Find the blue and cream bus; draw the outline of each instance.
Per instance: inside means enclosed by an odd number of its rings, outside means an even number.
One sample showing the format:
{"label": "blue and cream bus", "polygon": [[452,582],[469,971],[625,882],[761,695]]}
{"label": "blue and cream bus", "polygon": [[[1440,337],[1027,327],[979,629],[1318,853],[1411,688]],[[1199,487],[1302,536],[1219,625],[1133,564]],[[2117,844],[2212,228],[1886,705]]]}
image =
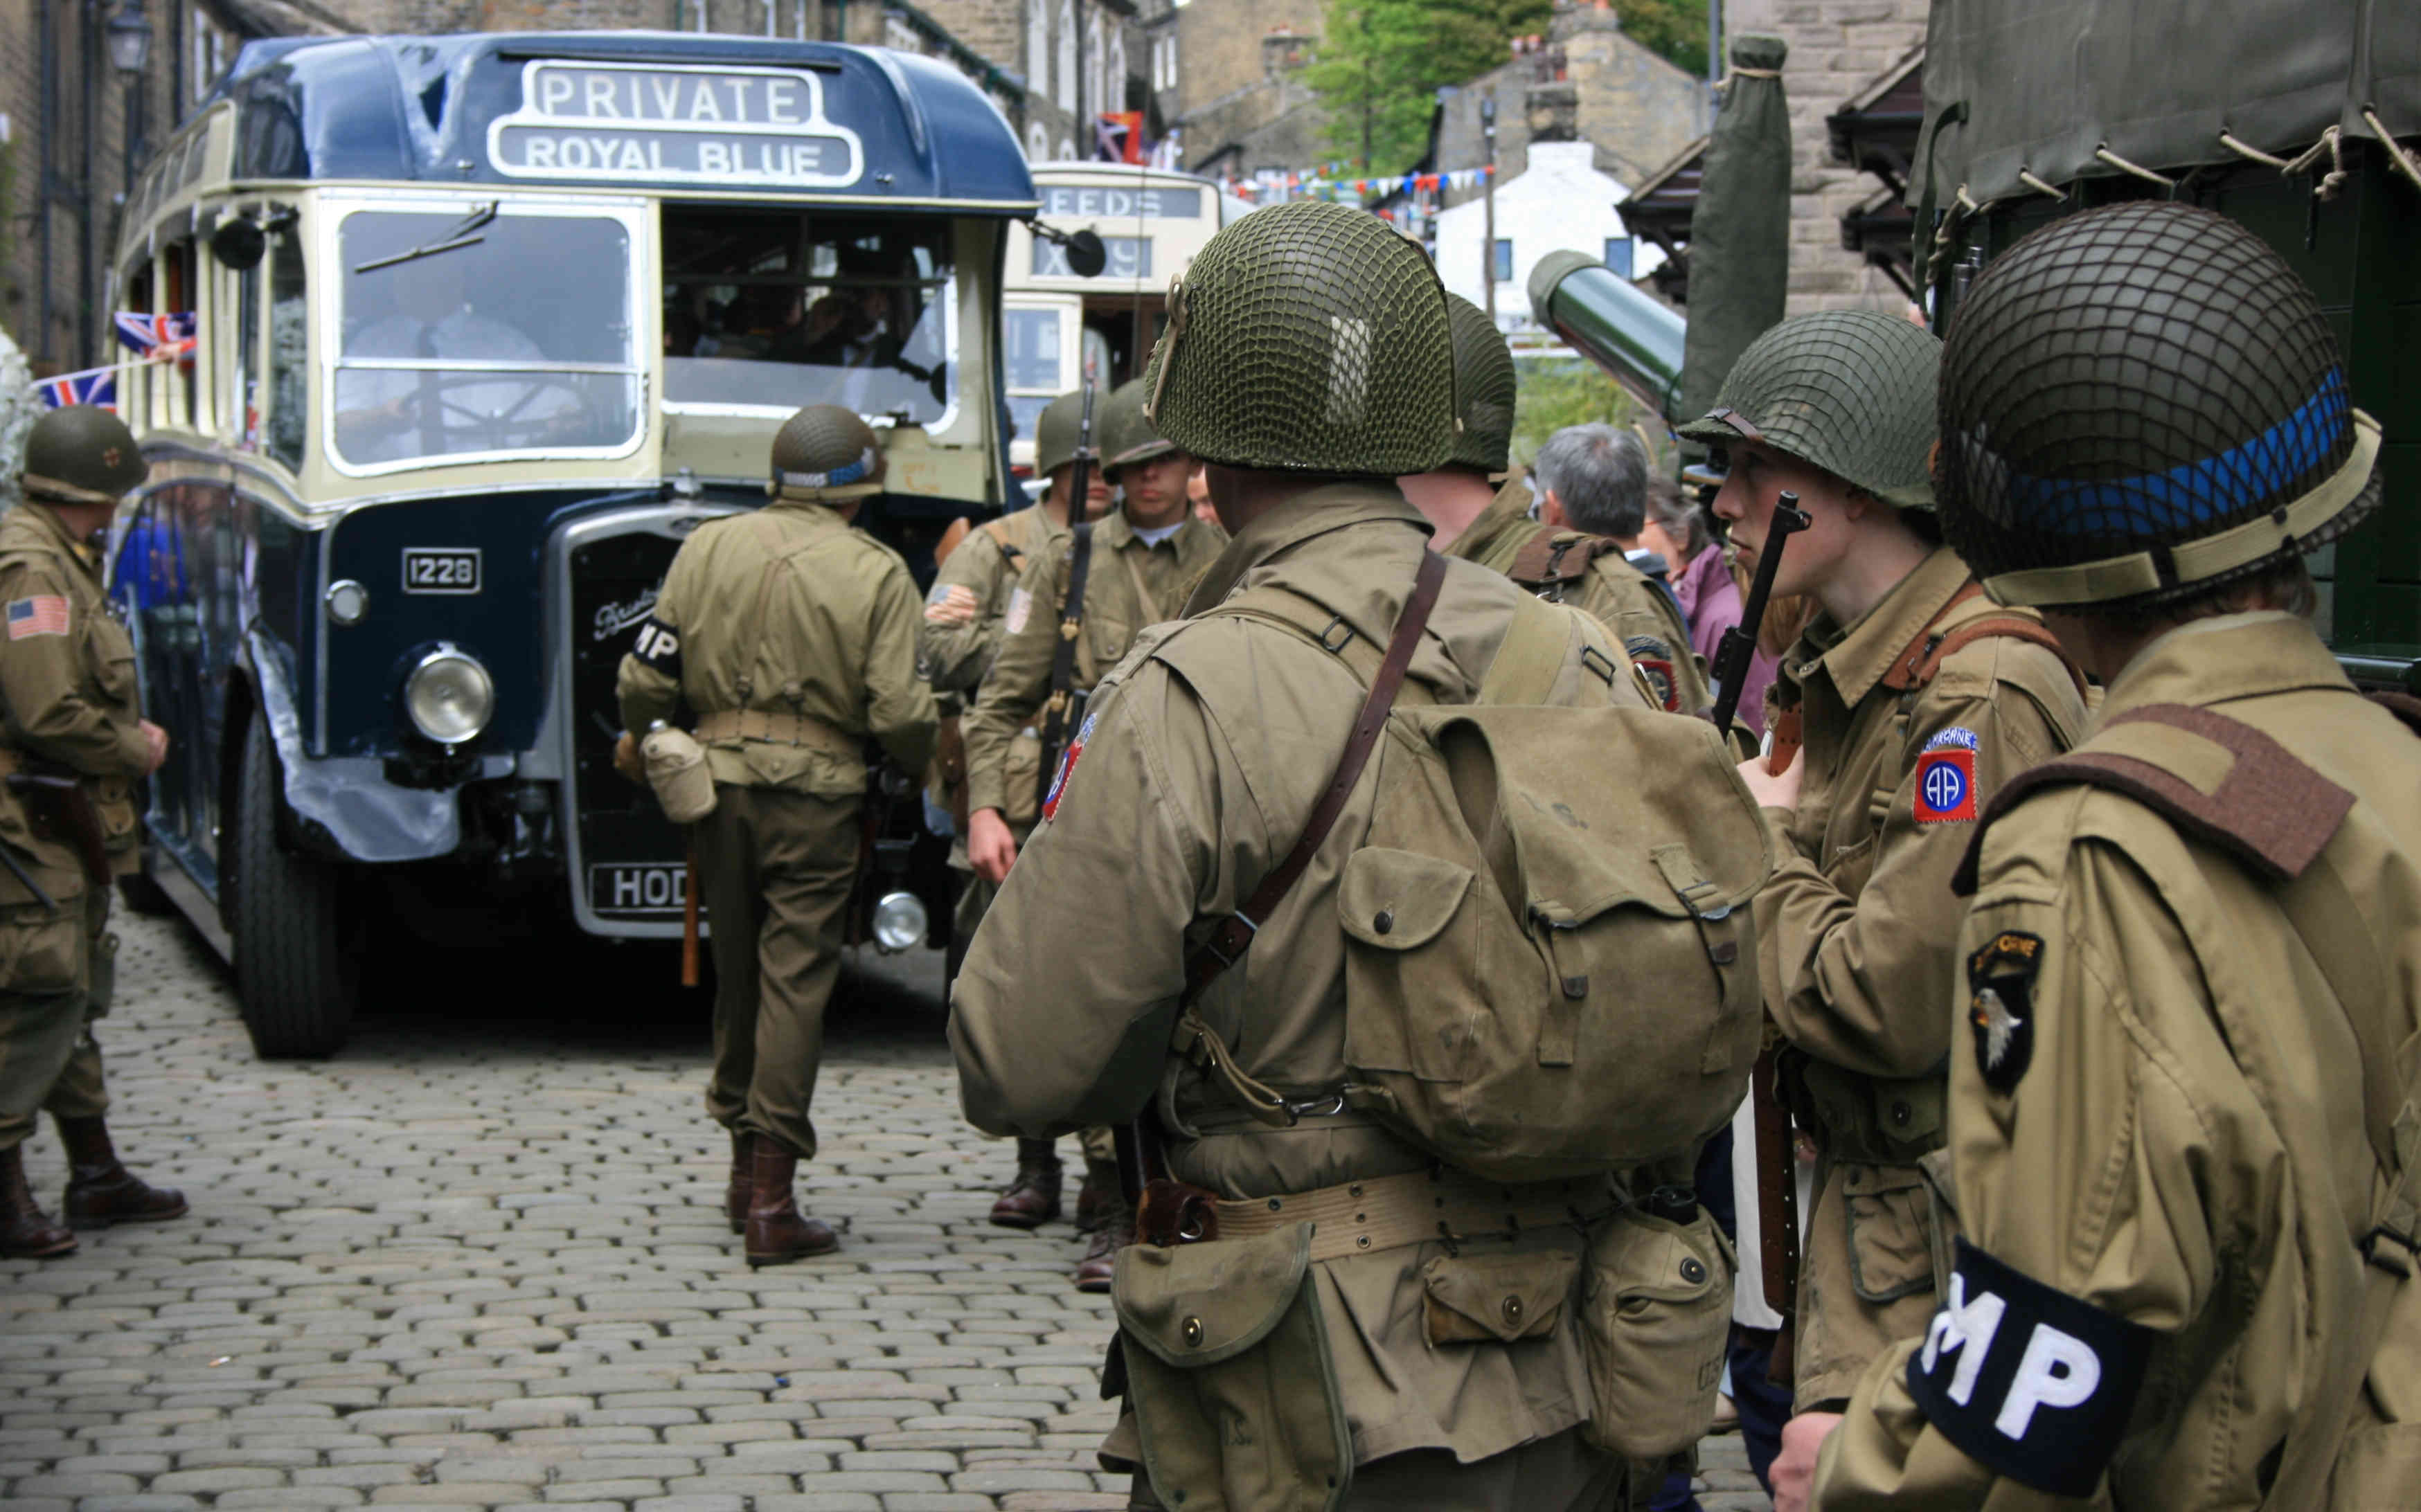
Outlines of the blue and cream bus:
{"label": "blue and cream bus", "polygon": [[[706,519],[762,504],[771,436],[800,404],[843,402],[874,423],[888,455],[887,490],[861,517],[916,563],[944,524],[1010,497],[999,331],[1002,261],[1039,201],[1010,127],[970,82],[936,63],[887,50],[680,34],[618,33],[286,39],[254,43],[139,179],[115,259],[120,306],[198,317],[194,360],[136,370],[120,399],[152,470],[115,530],[113,589],[130,612],[146,709],[173,734],[170,760],[149,785],[148,873],[234,960],[247,1023],[262,1053],[325,1053],[343,1040],[365,950],[384,931],[426,941],[492,940],[566,920],[592,936],[671,937],[682,927],[681,842],[645,792],[612,772],[616,670],[680,539]],[[884,874],[860,925],[895,949],[950,916],[938,841],[868,844]]]}

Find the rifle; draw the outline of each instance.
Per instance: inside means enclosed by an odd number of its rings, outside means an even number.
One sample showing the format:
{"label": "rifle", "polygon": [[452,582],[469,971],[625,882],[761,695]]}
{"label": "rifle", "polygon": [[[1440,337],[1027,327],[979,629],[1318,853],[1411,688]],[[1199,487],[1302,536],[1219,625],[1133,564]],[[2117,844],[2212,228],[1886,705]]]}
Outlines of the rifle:
{"label": "rifle", "polygon": [[1076,648],[1082,627],[1092,545],[1092,528],[1086,513],[1091,472],[1095,461],[1093,440],[1095,388],[1088,371],[1084,386],[1079,439],[1073,460],[1069,504],[1071,536],[1059,638],[1054,652],[1049,696],[1043,708],[1037,796],[1038,808],[1047,802],[1070,729],[1077,727],[1087,695],[1074,688]]}
{"label": "rifle", "polygon": [[[1779,1086],[1778,1044],[1770,1033],[1753,1068],[1751,1094],[1757,1167],[1760,1269],[1765,1302],[1783,1318],[1768,1372],[1770,1381],[1788,1386],[1795,1377],[1795,1308],[1800,1255],[1794,1135]],[[1727,740],[1787,538],[1811,523],[1794,493],[1785,491],[1777,501],[1741,620],[1723,634],[1714,659],[1719,696],[1710,717]],[[1790,755],[1778,750],[1768,756],[1770,772],[1776,757],[1787,767]]]}
{"label": "rifle", "polygon": [[104,889],[111,884],[111,873],[103,833],[89,795],[79,777],[66,773],[21,771],[8,774],[7,786],[22,797],[31,824],[39,837],[74,848],[89,885]]}

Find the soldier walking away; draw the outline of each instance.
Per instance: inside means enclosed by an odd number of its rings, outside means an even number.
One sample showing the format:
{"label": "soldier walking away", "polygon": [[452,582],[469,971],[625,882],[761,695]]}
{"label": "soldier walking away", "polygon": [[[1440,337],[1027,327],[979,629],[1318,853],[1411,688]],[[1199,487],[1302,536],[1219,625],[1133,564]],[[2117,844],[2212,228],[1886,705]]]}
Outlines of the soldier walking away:
{"label": "soldier walking away", "polygon": [[[1532,519],[1534,479],[1508,469],[1517,378],[1509,350],[1492,320],[1469,301],[1449,293],[1460,429],[1446,465],[1399,480],[1405,494],[1433,525],[1433,548],[1502,572],[1549,601],[1568,603],[1594,616],[1622,644],[1669,710],[1697,712],[1709,704],[1704,674],[1690,647],[1688,632],[1672,595],[1629,562],[1622,543],[1596,531],[1596,521],[1576,528]],[[1635,538],[1644,503],[1647,466],[1634,440],[1619,438],[1632,448],[1626,467],[1608,458],[1585,458],[1591,480],[1608,498],[1607,513],[1629,519]]]}
{"label": "soldier walking away", "polygon": [[[1853,311],[1804,316],[1776,325],[1742,353],[1708,414],[1680,432],[1728,453],[1728,473],[1713,506],[1744,558],[1755,562],[1786,492],[1811,521],[1781,552],[1773,591],[1813,596],[1823,610],[1786,656],[1772,694],[1774,755],[1744,762],[1739,771],[1763,807],[1778,869],[1754,904],[1767,1010],[1790,1050],[1781,1060],[1802,1123],[1812,1121],[1820,1160],[1796,1303],[1794,1407],[1800,1414],[1836,1411],[1868,1364],[1897,1341],[1919,1334],[1932,1315],[1955,1223],[1942,1172],[1944,1070],[1952,1024],[1941,1006],[1958,974],[1953,944],[1960,908],[1946,885],[1984,803],[2017,773],[2069,748],[2085,723],[2083,683],[2032,612],[1996,608],[1938,535],[1928,472],[1941,344],[1929,333],[1894,317]],[[1774,1485],[1786,1501],[1812,1471],[1813,1441],[1787,1426]]]}
{"label": "soldier walking away", "polygon": [[[963,719],[998,652],[1019,583],[1026,568],[1048,547],[1067,539],[1085,394],[1080,389],[1054,397],[1036,421],[1037,472],[1048,481],[1042,500],[969,531],[943,561],[926,602],[918,633],[919,666],[940,702],[941,725],[933,796],[951,815],[954,836],[948,865],[962,876],[954,919],[948,974],[952,978],[997,888],[994,882],[975,873],[967,858],[968,794]],[[1016,1175],[991,1209],[991,1223],[1028,1230],[1058,1218],[1061,1210],[1061,1166],[1050,1141],[1019,1140]],[[1113,488],[1101,468],[1086,469],[1085,519],[1097,520],[1112,507]],[[1007,795],[1012,844],[1023,845],[1038,800],[1014,788]],[[1092,1228],[1113,1190],[1088,1182],[1079,1195],[1078,1226]],[[1029,789],[1038,756],[1025,763]]]}
{"label": "soldier walking away", "polygon": [[2108,691],[2092,735],[2070,756],[2022,777],[1986,809],[1958,882],[1973,897],[1960,934],[1950,1077],[1951,1148],[1964,1227],[1944,1311],[1867,1374],[1822,1458],[1816,1496],[1823,1507],[2387,1508],[2421,1503],[2421,1287],[2416,1287],[2416,976],[2421,976],[2421,711],[2408,696],[2361,697],[2307,623],[2316,594],[2302,559],[2370,515],[2382,497],[2381,428],[2354,406],[2331,320],[2287,262],[2240,225],[2187,205],[2147,201],[2077,214],[2027,237],[1985,270],[1961,304],[1944,360],[1939,487],[1945,532],[1999,600],[2033,604]]}
{"label": "soldier walking away", "polygon": [[[1460,1204],[1467,1178],[1335,1092],[1347,1070],[1345,867],[1382,802],[1352,756],[1379,740],[1369,713],[1399,681],[1402,704],[1469,704],[1518,630],[1536,702],[1614,714],[1646,708],[1617,647],[1585,616],[1537,605],[1504,577],[1426,551],[1428,525],[1393,481],[1445,466],[1453,441],[1453,357],[1443,290],[1419,249],[1362,211],[1300,201],[1247,216],[1216,236],[1190,267],[1144,382],[1161,432],[1207,464],[1211,495],[1233,538],[1191,595],[1186,620],[1145,633],[1101,687],[1057,777],[1056,796],[974,943],[954,997],[951,1033],[967,1115],[980,1128],[1037,1135],[1156,1112],[1168,1176],[1197,1190],[1174,1211],[1146,1202],[1147,1239],[1118,1255],[1114,1290],[1122,1333],[1106,1386],[1129,1401],[1103,1460],[1134,1468],[1132,1506],[1550,1508],[1613,1505],[1631,1466],[1583,1441],[1591,1413],[1580,1318],[1581,1182],[1542,1215],[1533,1189],[1487,1187],[1500,1206],[1486,1218]],[[1354,927],[1417,946],[1413,897],[1361,896]],[[1529,1215],[1507,1235],[1503,1208]]]}
{"label": "soldier walking away", "polygon": [[[146,479],[147,468],[131,431],[110,412],[80,405],[45,413],[27,433],[21,503],[0,518],[0,593],[8,632],[0,644],[0,959],[9,963],[0,977],[0,1256],[47,1258],[77,1248],[71,1229],[174,1219],[189,1210],[180,1192],[148,1187],[119,1162],[104,1122],[108,1100],[94,1024],[110,1007],[117,940],[106,928],[113,879],[137,869],[140,840],[131,785],[159,769],[168,748],[164,730],[139,717],[132,640],[108,612],[94,544],[124,494]],[[70,1161],[61,1228],[39,1208],[25,1178],[22,1148],[40,1109],[51,1112]]]}
{"label": "soldier walking away", "polygon": [[883,460],[871,429],[849,410],[822,404],[799,410],[773,440],[769,503],[759,511],[704,523],[683,543],[617,681],[626,743],[687,705],[712,779],[714,804],[694,832],[716,978],[714,1067],[706,1096],[708,1114],[731,1133],[732,1167],[725,1203],[751,1267],[783,1263],[836,1249],[833,1229],[799,1211],[792,1194],[796,1165],[818,1150],[809,1109],[821,1056],[823,1016],[838,973],[847,905],[857,870],[868,736],[907,772],[925,769],[937,724],[932,696],[916,676],[917,593],[904,562],[851,522],[863,499],[881,491]]}
{"label": "soldier walking away", "polygon": [[[1194,518],[1184,491],[1194,460],[1157,432],[1144,412],[1147,391],[1139,379],[1110,393],[1097,416],[1103,474],[1118,492],[1119,507],[1095,526],[1080,606],[1068,605],[1072,541],[1064,534],[1042,546],[1014,589],[998,654],[965,722],[970,797],[970,858],[980,880],[996,888],[1046,803],[1036,725],[1063,674],[1070,698],[1084,700],[1147,627],[1179,617],[1189,589],[1226,542],[1225,531]],[[1078,1223],[1092,1235],[1073,1278],[1079,1291],[1108,1291],[1114,1253],[1132,1239],[1132,1208],[1119,1194],[1111,1130],[1096,1125],[1081,1131],[1087,1173],[1079,1195]],[[1020,1218],[1058,1185],[1057,1160],[1051,1141],[1020,1140],[1020,1177],[993,1208],[994,1223]],[[1061,657],[1072,626],[1073,657]],[[1081,732],[1083,724],[1070,709],[1068,727]]]}

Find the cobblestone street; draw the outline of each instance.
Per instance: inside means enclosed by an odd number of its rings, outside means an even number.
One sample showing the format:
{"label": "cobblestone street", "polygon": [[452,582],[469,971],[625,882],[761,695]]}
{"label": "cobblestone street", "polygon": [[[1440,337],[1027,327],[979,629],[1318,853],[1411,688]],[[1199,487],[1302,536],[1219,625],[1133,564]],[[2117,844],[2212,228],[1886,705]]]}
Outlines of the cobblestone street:
{"label": "cobblestone street", "polygon": [[[823,1153],[803,1171],[802,1199],[845,1232],[837,1257],[750,1273],[718,1212],[726,1146],[699,1111],[706,1055],[704,999],[671,988],[671,958],[586,948],[570,969],[525,955],[477,961],[486,985],[398,982],[334,1062],[265,1065],[253,1059],[225,972],[180,922],[124,917],[119,991],[105,1035],[118,1146],[148,1179],[183,1188],[195,1212],[178,1224],[92,1234],[65,1260],[0,1262],[0,1504],[15,1512],[407,1505],[711,1512],[1123,1506],[1126,1482],[1097,1470],[1091,1449],[1110,1420],[1094,1384],[1108,1330],[1108,1303],[1068,1287],[1079,1244],[1065,1222],[1025,1237],[984,1222],[1008,1154],[960,1123],[943,1032],[937,957],[845,978],[816,1110]],[[1764,1508],[1733,1436],[1708,1443],[1706,1512]],[[65,1177],[48,1123],[29,1146],[29,1176],[50,1204]]]}

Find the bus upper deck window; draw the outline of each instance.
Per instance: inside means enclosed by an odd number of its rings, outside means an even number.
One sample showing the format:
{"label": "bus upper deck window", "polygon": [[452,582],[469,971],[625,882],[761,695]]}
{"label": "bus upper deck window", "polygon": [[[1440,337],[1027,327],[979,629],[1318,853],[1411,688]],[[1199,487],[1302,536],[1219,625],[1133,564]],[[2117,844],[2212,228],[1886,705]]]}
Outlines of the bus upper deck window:
{"label": "bus upper deck window", "polygon": [[344,218],[340,237],[342,303],[335,392],[336,450],[351,464],[376,464],[426,457],[618,448],[634,443],[641,421],[638,355],[632,308],[632,245],[625,224],[604,215],[504,212],[476,203],[437,211],[355,210]]}
{"label": "bus upper deck window", "polygon": [[665,398],[675,405],[792,408],[828,401],[871,415],[894,414],[929,425],[950,408],[955,383],[956,341],[951,323],[954,285],[945,232],[939,226],[899,219],[668,203],[664,208]]}

